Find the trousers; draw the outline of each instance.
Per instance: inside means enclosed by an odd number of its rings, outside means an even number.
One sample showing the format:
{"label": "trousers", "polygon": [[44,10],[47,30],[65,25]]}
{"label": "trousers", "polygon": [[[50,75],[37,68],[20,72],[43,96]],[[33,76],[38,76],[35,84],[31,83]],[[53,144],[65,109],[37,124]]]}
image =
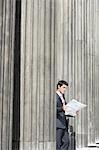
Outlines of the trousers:
{"label": "trousers", "polygon": [[57,129],[56,130],[56,150],[68,150],[69,148],[69,133],[64,129],[59,129],[61,128]]}

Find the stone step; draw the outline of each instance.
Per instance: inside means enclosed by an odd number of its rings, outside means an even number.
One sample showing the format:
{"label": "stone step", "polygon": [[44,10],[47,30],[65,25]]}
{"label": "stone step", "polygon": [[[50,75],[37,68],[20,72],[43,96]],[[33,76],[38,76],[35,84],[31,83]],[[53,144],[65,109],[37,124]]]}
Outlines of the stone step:
{"label": "stone step", "polygon": [[91,148],[87,147],[83,147],[85,148],[78,148],[75,150],[99,150],[99,148],[97,147],[89,147]]}
{"label": "stone step", "polygon": [[89,147],[78,148],[75,150],[99,150],[99,143],[95,143],[97,144],[91,144],[87,146]]}

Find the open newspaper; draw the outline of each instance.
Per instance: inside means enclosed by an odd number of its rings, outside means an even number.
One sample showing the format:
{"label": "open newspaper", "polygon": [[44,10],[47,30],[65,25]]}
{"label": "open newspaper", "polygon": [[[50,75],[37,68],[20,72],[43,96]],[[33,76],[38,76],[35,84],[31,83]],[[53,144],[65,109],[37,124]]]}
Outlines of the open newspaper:
{"label": "open newspaper", "polygon": [[76,116],[76,112],[87,106],[88,105],[86,105],[82,103],[77,101],[78,100],[72,99],[66,106],[66,110],[65,115]]}

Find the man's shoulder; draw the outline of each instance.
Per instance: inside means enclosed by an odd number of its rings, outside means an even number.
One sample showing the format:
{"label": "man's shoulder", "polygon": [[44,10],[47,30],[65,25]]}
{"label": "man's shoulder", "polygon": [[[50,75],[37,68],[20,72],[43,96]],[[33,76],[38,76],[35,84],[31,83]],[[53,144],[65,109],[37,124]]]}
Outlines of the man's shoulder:
{"label": "man's shoulder", "polygon": [[61,100],[60,96],[56,93],[56,99],[57,101],[61,101]]}
{"label": "man's shoulder", "polygon": [[56,93],[56,98],[59,98],[60,100],[60,96]]}

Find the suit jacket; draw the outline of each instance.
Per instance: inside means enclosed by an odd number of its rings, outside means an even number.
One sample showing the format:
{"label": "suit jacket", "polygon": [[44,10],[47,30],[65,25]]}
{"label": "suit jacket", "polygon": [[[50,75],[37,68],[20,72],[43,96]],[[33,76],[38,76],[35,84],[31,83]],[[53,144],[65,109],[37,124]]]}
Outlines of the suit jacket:
{"label": "suit jacket", "polygon": [[58,94],[56,92],[56,128],[66,129],[68,132],[68,126],[69,120],[67,119],[66,118],[64,110],[62,108],[63,106],[62,101]]}

